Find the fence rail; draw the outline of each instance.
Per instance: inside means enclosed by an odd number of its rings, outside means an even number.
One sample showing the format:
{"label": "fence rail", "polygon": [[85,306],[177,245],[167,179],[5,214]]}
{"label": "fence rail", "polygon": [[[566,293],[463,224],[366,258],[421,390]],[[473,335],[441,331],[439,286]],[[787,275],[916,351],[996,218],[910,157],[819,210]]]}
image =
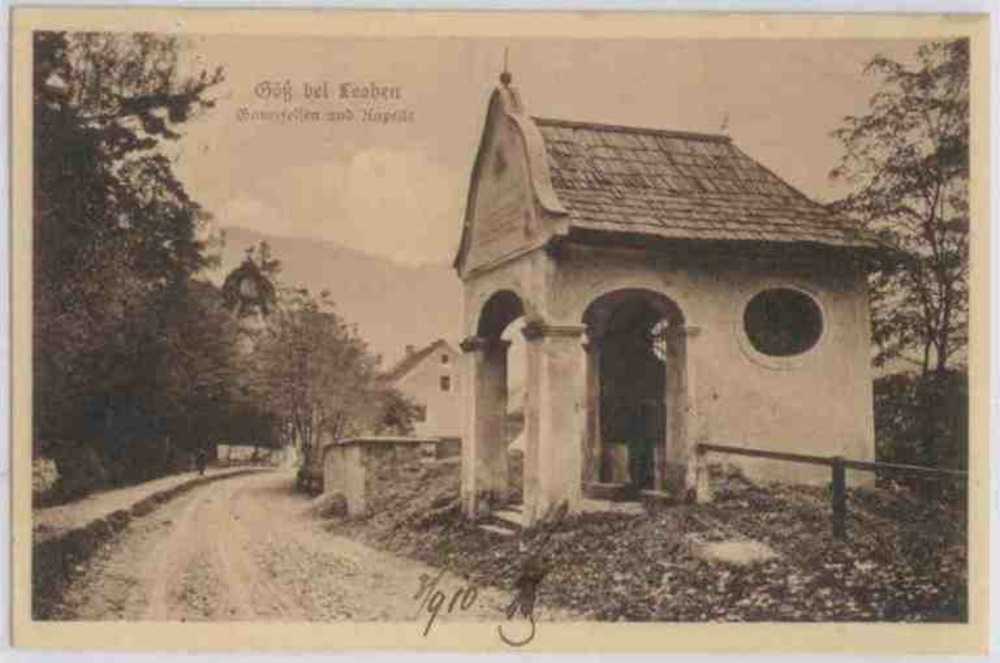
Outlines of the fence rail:
{"label": "fence rail", "polygon": [[969,474],[965,471],[912,465],[848,459],[838,456],[820,456],[714,444],[703,443],[696,445],[696,452],[701,456],[709,452],[738,455],[784,461],[827,466],[831,468],[831,501],[832,532],[835,539],[846,540],[847,495],[846,486],[846,470],[877,472],[882,470],[899,473],[943,477],[966,480]]}

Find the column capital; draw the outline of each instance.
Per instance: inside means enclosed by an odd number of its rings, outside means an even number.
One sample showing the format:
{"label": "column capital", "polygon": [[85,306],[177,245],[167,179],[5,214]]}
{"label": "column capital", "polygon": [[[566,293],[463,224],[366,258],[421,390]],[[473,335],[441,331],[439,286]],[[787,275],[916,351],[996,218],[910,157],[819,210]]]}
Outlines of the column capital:
{"label": "column capital", "polygon": [[465,353],[484,352],[490,350],[505,350],[510,346],[511,341],[498,338],[493,338],[477,336],[469,336],[462,340],[459,344],[460,349]]}
{"label": "column capital", "polygon": [[551,325],[540,319],[534,319],[527,322],[522,329],[522,334],[526,340],[532,341],[547,337],[572,338],[579,338],[585,331],[584,325]]}
{"label": "column capital", "polygon": [[477,336],[468,336],[459,343],[459,347],[463,353],[470,353],[480,351],[484,349],[488,339]]}

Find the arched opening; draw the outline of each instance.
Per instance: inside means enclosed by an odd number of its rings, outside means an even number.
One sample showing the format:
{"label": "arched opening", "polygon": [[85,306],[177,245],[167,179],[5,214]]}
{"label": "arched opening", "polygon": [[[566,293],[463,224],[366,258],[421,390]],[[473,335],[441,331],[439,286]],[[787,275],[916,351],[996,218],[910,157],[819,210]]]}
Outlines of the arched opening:
{"label": "arched opening", "polygon": [[517,294],[509,290],[502,290],[493,294],[486,302],[481,310],[477,328],[477,336],[484,339],[499,339],[511,322],[524,315],[523,303]]}
{"label": "arched opening", "polygon": [[511,503],[519,503],[523,500],[524,416],[525,378],[523,337],[520,332],[524,321],[524,305],[517,294],[507,289],[493,294],[482,307],[477,327],[477,336],[481,345],[481,355],[477,381],[476,427],[479,452],[477,483],[489,508]]}
{"label": "arched opening", "polygon": [[588,396],[587,447],[584,460],[584,481],[586,492],[596,497],[629,498],[644,490],[664,490],[668,481],[671,445],[682,444],[684,425],[684,318],[676,304],[661,294],[646,290],[630,289],[616,291],[600,297],[587,308],[583,320],[588,334]]}

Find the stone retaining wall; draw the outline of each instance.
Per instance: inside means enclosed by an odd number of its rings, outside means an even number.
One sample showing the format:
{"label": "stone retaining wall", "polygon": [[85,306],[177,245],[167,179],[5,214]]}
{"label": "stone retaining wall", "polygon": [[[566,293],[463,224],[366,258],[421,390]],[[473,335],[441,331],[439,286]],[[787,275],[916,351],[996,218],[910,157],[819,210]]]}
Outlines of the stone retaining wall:
{"label": "stone retaining wall", "polygon": [[392,484],[407,473],[419,472],[426,445],[436,442],[436,439],[397,437],[365,437],[341,440],[326,444],[323,449],[323,493],[341,493],[346,499],[348,515],[353,516],[366,514],[371,497],[377,494],[385,486]]}

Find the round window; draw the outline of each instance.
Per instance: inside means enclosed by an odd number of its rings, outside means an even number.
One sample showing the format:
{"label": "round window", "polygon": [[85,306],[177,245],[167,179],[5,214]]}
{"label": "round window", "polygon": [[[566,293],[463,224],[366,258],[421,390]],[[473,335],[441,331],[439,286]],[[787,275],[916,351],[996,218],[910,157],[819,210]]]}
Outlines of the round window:
{"label": "round window", "polygon": [[823,328],[822,312],[812,297],[800,291],[787,288],[775,288],[760,292],[749,301],[744,313],[744,325],[748,339],[756,350],[765,355],[782,357],[800,354],[812,348],[820,338]]}

